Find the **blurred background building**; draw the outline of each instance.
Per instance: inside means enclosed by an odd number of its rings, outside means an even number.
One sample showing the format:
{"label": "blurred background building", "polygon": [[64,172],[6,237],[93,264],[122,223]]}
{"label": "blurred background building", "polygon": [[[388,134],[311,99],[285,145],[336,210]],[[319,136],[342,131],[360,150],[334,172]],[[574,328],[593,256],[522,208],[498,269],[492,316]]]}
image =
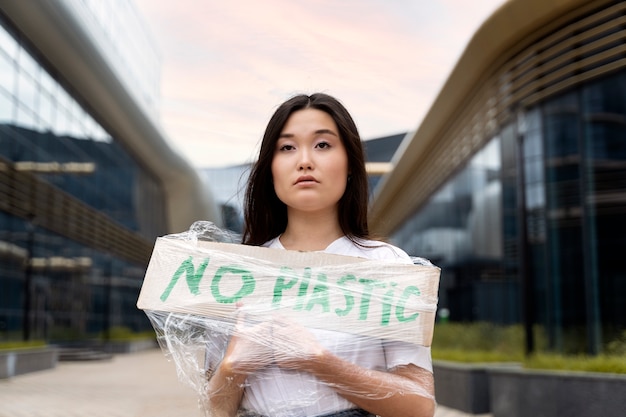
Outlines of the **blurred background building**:
{"label": "blurred background building", "polygon": [[511,0],[504,4],[476,32],[418,130],[403,141],[393,159],[394,169],[382,179],[373,197],[373,227],[412,254],[426,257],[442,268],[439,308],[449,308],[451,321],[483,321],[506,324],[525,323],[528,350],[534,349],[533,327],[545,331],[550,349],[563,352],[599,352],[626,329],[626,155],[626,1],[570,0],[551,2],[540,0]]}
{"label": "blurred background building", "polygon": [[390,172],[393,167],[391,161],[395,153],[407,134],[402,133],[394,135],[370,139],[363,141],[363,147],[365,155],[366,165],[366,169],[368,174],[370,193],[370,197],[381,179],[384,175]]}
{"label": "blurred background building", "polygon": [[136,309],[136,301],[155,238],[160,235],[186,230],[194,220],[207,219],[221,226],[221,216],[206,185],[195,170],[171,148],[158,122],[160,67],[158,52],[132,2],[60,0],[56,1],[1,1],[0,6],[0,341],[30,339],[60,342],[106,336],[112,328],[121,327],[135,331],[152,329],[144,313]]}
{"label": "blurred background building", "polygon": [[204,177],[207,184],[211,184],[211,189],[216,202],[220,208],[225,228],[234,232],[241,234],[243,230],[243,213],[244,197],[246,189],[249,172],[251,168],[250,164],[237,165],[217,168],[205,168],[200,171]]}

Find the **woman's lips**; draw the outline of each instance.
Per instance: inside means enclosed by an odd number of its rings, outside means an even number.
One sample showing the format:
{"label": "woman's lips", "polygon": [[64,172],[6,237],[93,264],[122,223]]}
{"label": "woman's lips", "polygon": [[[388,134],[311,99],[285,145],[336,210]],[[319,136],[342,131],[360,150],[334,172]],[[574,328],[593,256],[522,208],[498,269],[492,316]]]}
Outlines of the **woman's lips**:
{"label": "woman's lips", "polygon": [[298,178],[294,184],[309,183],[317,183],[317,181],[315,177],[308,175],[304,176],[302,176],[298,177]]}

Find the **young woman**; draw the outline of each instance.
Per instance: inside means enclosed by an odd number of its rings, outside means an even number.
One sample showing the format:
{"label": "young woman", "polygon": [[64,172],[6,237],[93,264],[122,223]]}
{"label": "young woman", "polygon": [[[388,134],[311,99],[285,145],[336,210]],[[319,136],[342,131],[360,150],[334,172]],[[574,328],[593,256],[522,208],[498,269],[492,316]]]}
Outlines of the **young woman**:
{"label": "young woman", "polygon": [[[239,415],[280,417],[339,416],[433,416],[435,407],[430,349],[408,343],[376,340],[327,330],[307,329],[285,321],[259,324],[251,326],[240,324],[230,340],[224,356],[215,369],[208,383],[208,407],[211,416],[234,416]],[[369,238],[367,219],[368,183],[360,137],[352,118],[340,102],[329,95],[319,94],[294,96],[281,105],[271,118],[264,135],[258,160],[252,169],[246,194],[243,244],[302,251],[313,251],[410,263],[410,257],[399,248]]]}

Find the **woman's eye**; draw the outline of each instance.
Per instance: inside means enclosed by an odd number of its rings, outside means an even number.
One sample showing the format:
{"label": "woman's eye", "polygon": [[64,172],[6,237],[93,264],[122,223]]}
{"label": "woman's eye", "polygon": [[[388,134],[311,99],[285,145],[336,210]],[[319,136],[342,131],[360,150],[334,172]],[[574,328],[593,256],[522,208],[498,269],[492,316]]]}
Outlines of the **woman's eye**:
{"label": "woman's eye", "polygon": [[316,145],[316,146],[321,149],[325,149],[330,147],[330,144],[327,142],[321,142]]}
{"label": "woman's eye", "polygon": [[294,146],[286,144],[284,145],[283,145],[278,149],[281,151],[289,151],[294,149]]}

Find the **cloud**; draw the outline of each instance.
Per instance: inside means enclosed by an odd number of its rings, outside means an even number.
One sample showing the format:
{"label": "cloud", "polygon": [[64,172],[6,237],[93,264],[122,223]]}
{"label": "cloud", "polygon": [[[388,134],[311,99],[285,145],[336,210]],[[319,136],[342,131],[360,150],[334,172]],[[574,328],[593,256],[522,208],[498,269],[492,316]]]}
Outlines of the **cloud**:
{"label": "cloud", "polygon": [[501,1],[495,0],[476,0],[469,3],[459,0],[439,0],[430,2],[365,0],[335,1],[240,1],[234,2],[187,0],[135,0],[153,31],[163,55],[162,114],[163,124],[178,149],[197,167],[238,164],[250,160],[268,119],[276,106],[294,93],[323,91],[338,97],[351,112],[364,139],[410,130],[417,127],[474,30]]}

